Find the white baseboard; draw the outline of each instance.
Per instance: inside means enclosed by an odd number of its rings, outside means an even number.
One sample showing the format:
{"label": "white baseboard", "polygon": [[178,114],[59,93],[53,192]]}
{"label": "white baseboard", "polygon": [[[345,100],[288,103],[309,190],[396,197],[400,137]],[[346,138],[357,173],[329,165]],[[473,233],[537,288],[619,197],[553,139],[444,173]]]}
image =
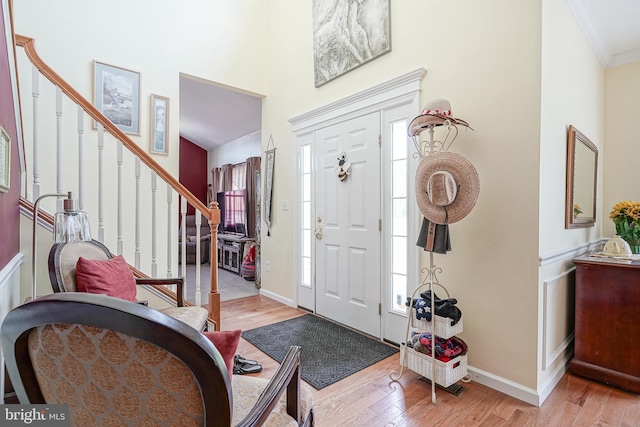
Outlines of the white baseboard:
{"label": "white baseboard", "polygon": [[553,375],[551,375],[545,384],[541,388],[539,393],[540,399],[540,406],[549,396],[553,390],[568,370],[568,365],[570,361],[573,357],[573,352],[569,352],[571,353],[565,355],[562,362],[552,371]]}
{"label": "white baseboard", "polygon": [[[545,385],[538,391],[485,371],[469,366],[468,371],[474,381],[512,397],[538,407],[544,402],[567,371],[567,367],[572,355],[565,355],[563,363],[559,364]],[[278,294],[262,289],[260,289],[260,295],[273,299],[281,303],[291,307],[298,307],[291,299],[285,298]]]}
{"label": "white baseboard", "polygon": [[290,307],[292,307],[296,308],[298,306],[291,299],[285,298],[278,294],[262,289],[259,290],[261,296],[262,295],[277,301]]}
{"label": "white baseboard", "polygon": [[498,376],[482,370],[469,366],[468,371],[474,381],[517,399],[538,407],[546,400],[567,370],[567,365],[571,356],[565,357],[565,361],[555,369],[553,374],[542,388],[538,391]]}
{"label": "white baseboard", "polygon": [[534,390],[514,382],[479,369],[469,366],[468,368],[468,372],[471,376],[473,381],[530,404],[535,406],[539,406],[539,398],[538,393]]}

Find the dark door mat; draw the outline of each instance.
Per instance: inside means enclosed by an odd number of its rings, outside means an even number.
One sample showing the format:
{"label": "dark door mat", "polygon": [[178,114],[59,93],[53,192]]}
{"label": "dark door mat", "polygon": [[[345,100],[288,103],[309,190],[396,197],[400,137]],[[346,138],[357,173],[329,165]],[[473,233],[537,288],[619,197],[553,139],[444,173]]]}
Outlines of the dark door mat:
{"label": "dark door mat", "polygon": [[242,337],[280,363],[291,345],[301,346],[301,378],[319,391],[323,388],[388,357],[398,352],[398,348],[394,347],[325,319],[312,314],[307,314],[293,319],[242,332]]}

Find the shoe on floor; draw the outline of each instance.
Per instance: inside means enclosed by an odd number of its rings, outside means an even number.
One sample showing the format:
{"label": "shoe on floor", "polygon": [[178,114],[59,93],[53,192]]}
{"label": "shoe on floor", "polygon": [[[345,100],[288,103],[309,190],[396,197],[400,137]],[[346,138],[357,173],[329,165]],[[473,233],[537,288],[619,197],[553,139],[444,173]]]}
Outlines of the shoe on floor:
{"label": "shoe on floor", "polygon": [[246,359],[239,355],[234,355],[234,361],[233,374],[241,375],[258,373],[262,371],[262,367],[257,361],[253,360]]}
{"label": "shoe on floor", "polygon": [[238,363],[242,364],[251,365],[257,365],[259,364],[257,361],[253,360],[246,359],[240,355],[235,355],[234,358],[234,364],[238,364]]}

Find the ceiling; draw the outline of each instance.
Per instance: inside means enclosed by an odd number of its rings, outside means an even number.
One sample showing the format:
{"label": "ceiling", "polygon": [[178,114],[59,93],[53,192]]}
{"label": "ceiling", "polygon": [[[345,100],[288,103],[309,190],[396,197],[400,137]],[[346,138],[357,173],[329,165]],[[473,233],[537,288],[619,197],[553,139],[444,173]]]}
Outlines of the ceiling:
{"label": "ceiling", "polygon": [[610,67],[634,61],[640,60],[640,1],[636,0],[566,0],[569,6],[603,66]]}
{"label": "ceiling", "polygon": [[[262,96],[224,86],[183,74],[180,78],[180,136],[207,150],[209,150],[261,130],[261,122]],[[605,68],[640,60],[640,0],[566,0],[601,63]]]}
{"label": "ceiling", "polygon": [[180,79],[180,105],[179,132],[180,136],[208,151],[216,147],[238,139],[261,130],[262,100],[260,96],[233,88],[219,85],[205,80],[181,74]]}

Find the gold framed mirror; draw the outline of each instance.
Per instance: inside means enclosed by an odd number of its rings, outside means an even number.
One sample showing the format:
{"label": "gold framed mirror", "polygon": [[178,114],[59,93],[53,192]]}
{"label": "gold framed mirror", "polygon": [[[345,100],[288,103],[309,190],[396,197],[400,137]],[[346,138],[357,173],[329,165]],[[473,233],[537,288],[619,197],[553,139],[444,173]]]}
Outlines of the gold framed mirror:
{"label": "gold framed mirror", "polygon": [[595,225],[596,215],[597,171],[598,149],[585,135],[571,125],[568,127],[567,140],[566,187],[565,223],[566,229],[591,227]]}

